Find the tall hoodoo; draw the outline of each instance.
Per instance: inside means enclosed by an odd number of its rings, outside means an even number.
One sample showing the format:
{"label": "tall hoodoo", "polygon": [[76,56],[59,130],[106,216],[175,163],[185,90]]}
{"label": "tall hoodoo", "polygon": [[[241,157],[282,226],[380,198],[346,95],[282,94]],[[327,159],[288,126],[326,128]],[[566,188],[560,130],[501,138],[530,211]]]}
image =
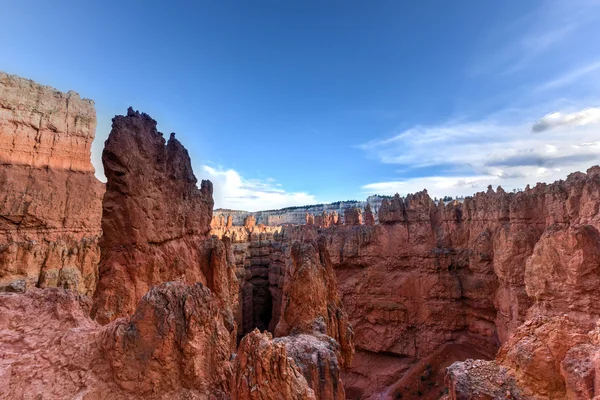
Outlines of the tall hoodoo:
{"label": "tall hoodoo", "polygon": [[125,116],[118,116],[113,119],[113,126],[103,153],[103,160],[107,181],[103,203],[102,226],[104,236],[101,242],[102,256],[99,268],[100,280],[94,299],[92,314],[99,322],[104,323],[133,312],[138,301],[153,285],[180,278],[187,283],[202,282],[214,292],[224,310],[231,314],[237,299],[236,279],[224,243],[218,240],[208,240],[213,206],[211,181],[203,181],[199,190],[187,151],[172,133],[167,142],[156,128],[156,121],[145,114],[134,111],[130,108]]}
{"label": "tall hoodoo", "polygon": [[285,344],[287,351],[294,359],[314,391],[317,398],[325,400],[340,400],[346,398],[341,377],[342,369],[351,364],[354,353],[353,331],[338,294],[335,276],[328,251],[325,237],[320,237],[316,240],[297,241],[292,244],[285,272],[280,314],[275,333],[277,337],[276,342]]}
{"label": "tall hoodoo", "polygon": [[96,118],[93,102],[73,92],[63,93],[50,87],[39,85],[32,81],[0,72],[0,290],[23,291],[28,287],[60,286],[91,296],[96,287],[99,250],[97,242],[100,231],[101,201],[103,186],[93,175],[94,169],[90,161],[90,147],[95,134]]}

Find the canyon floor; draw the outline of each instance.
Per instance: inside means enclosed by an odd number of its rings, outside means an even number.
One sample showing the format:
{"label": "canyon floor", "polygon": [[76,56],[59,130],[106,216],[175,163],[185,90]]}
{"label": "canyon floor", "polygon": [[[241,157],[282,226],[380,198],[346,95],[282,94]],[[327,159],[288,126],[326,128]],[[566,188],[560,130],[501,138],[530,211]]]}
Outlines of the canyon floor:
{"label": "canyon floor", "polygon": [[107,184],[97,181],[89,155],[97,124],[94,101],[0,72],[0,399],[9,399],[421,399],[600,399],[600,167],[596,166],[553,183],[541,183],[512,194],[493,187],[458,202],[436,202],[424,191],[402,197],[373,197],[364,202],[256,213],[214,209],[211,181],[197,181],[187,149],[172,133],[167,140],[152,117],[131,108],[114,118],[102,155]]}

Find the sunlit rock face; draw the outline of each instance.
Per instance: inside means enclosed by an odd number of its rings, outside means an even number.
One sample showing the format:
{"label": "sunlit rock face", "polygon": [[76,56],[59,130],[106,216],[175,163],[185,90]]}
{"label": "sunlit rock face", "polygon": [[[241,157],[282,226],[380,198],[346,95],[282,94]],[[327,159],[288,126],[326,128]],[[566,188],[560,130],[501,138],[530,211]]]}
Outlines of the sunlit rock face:
{"label": "sunlit rock face", "polygon": [[63,287],[88,295],[93,294],[97,281],[97,266],[100,254],[97,242],[100,234],[101,203],[104,187],[94,176],[94,169],[90,161],[90,147],[95,134],[96,120],[94,104],[91,100],[83,99],[75,92],[63,93],[50,87],[40,85],[32,81],[0,72],[0,291],[24,291],[32,287]]}

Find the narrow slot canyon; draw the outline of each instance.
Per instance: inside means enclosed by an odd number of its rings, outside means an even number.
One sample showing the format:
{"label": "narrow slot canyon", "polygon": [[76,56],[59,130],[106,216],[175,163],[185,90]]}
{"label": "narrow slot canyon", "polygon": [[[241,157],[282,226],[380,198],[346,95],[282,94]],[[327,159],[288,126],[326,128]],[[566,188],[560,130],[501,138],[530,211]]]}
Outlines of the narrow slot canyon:
{"label": "narrow slot canyon", "polygon": [[248,333],[256,329],[274,334],[280,309],[284,269],[284,259],[281,249],[281,237],[275,232],[251,232],[244,227],[230,227],[231,237],[236,267],[236,272],[239,282],[239,301],[236,319],[238,326],[238,342]]}

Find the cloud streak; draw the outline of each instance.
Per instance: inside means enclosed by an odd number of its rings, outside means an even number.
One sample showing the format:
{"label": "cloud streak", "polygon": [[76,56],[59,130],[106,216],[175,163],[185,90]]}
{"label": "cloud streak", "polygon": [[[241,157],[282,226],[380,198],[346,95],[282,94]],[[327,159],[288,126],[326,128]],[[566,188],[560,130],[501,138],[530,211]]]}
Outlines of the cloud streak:
{"label": "cloud streak", "polygon": [[557,89],[562,87],[567,86],[579,80],[596,71],[600,70],[600,61],[595,61],[584,66],[576,68],[564,74],[537,87],[536,91],[544,91],[553,89]]}

